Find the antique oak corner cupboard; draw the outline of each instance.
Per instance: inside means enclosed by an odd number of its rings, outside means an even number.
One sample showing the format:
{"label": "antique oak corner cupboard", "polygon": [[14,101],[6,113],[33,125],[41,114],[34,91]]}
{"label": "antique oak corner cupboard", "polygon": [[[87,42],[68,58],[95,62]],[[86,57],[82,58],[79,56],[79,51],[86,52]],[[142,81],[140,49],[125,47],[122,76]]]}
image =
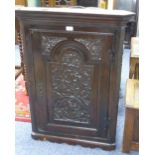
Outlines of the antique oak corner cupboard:
{"label": "antique oak corner cupboard", "polygon": [[115,140],[117,113],[117,109],[119,94],[120,79],[122,58],[122,47],[126,23],[132,19],[135,13],[124,11],[119,11],[117,10],[111,11],[94,8],[94,10],[87,8],[83,9],[75,8],[40,8],[16,7],[16,16],[20,22],[23,39],[24,49],[24,54],[27,72],[27,79],[29,91],[31,115],[32,119],[32,137],[38,139],[45,139],[57,142],[65,142],[71,144],[79,144],[83,146],[96,147],[100,147],[107,150],[111,150],[115,148]]}

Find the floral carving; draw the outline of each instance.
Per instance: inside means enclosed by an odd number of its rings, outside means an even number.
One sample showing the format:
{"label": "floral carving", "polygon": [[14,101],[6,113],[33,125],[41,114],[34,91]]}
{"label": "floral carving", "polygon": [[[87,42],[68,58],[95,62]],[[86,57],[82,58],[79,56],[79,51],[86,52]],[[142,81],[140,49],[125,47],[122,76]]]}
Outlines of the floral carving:
{"label": "floral carving", "polygon": [[[75,38],[74,40],[81,43],[82,44],[86,47],[89,52],[91,56],[90,59],[92,60],[99,61],[103,61],[103,55],[102,57],[104,42],[102,39],[89,39]],[[50,53],[55,46],[55,45],[64,40],[67,40],[67,38],[63,37],[56,37],[42,36],[42,42],[43,54],[50,54]]]}
{"label": "floral carving", "polygon": [[91,85],[92,81],[93,67],[91,66],[80,66],[64,64],[60,64],[52,63],[51,67],[52,83],[52,97],[54,101],[54,110],[53,108],[54,114],[54,119],[58,119],[68,121],[75,121],[89,123],[90,121],[90,112],[89,108],[91,103],[92,97],[91,99],[92,93],[92,89]]}
{"label": "floral carving", "polygon": [[42,53],[45,54],[50,54],[51,51],[56,44],[66,39],[67,38],[60,37],[42,36],[42,50],[43,48]]}
{"label": "floral carving", "polygon": [[92,87],[94,72],[94,66],[85,62],[88,60],[103,61],[102,55],[103,47],[103,40],[87,38],[85,39],[79,38],[75,38],[72,40],[70,40],[66,37],[56,37],[42,36],[42,43],[43,53],[49,54],[50,58],[49,66],[50,77],[51,89],[50,95],[51,93],[52,105],[50,102],[51,112],[51,117],[55,120],[59,120],[84,123],[90,123],[91,118],[90,117],[90,109],[92,102]]}
{"label": "floral carving", "polygon": [[81,39],[74,39],[77,41],[81,43],[87,48],[91,55],[91,59],[94,60],[102,60],[103,58],[102,59],[103,45],[104,41],[101,39],[83,39],[79,38]]}

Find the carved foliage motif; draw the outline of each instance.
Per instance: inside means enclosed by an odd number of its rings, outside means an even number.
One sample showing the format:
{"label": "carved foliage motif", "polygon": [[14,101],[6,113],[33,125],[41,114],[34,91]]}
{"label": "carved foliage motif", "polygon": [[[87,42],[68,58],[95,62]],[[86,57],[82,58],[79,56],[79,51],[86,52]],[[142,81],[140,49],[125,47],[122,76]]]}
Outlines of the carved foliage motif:
{"label": "carved foliage motif", "polygon": [[79,38],[81,39],[74,39],[77,41],[81,43],[86,46],[86,47],[90,53],[91,55],[91,59],[94,60],[102,60],[103,58],[102,59],[103,44],[104,43],[102,39],[83,39]]}
{"label": "carved foliage motif", "polygon": [[59,37],[53,37],[49,36],[51,37],[46,36],[42,36],[42,50],[43,48],[42,53],[45,54],[50,54],[51,51],[56,44],[66,39],[67,38]]}
{"label": "carved foliage motif", "polygon": [[82,61],[79,55],[76,51],[66,51],[63,55],[61,61],[63,63],[68,65],[69,66],[75,66],[73,65],[78,66],[83,63],[82,62]]}
{"label": "carved foliage motif", "polygon": [[[49,67],[51,83],[51,92],[50,92],[52,100],[51,110],[53,119],[55,120],[59,120],[84,123],[89,123],[90,121],[90,108],[92,100],[92,86],[93,70],[93,66],[91,65],[87,65],[86,66],[84,56],[85,58],[84,50],[88,50],[83,46],[81,46],[81,44],[75,41],[63,41],[56,45],[59,48],[53,48],[51,52],[52,58]],[[55,55],[52,54],[53,52]],[[56,59],[54,58],[53,57],[56,57]]]}
{"label": "carved foliage motif", "polygon": [[[92,60],[98,61],[102,61],[103,59],[102,54],[104,43],[105,42],[101,39],[89,39],[75,38],[75,41],[77,41],[84,45],[90,53],[91,57],[89,58]],[[42,36],[42,43],[43,53],[45,54],[49,54],[55,45],[60,42],[64,40],[67,40],[67,38],[63,37],[52,37]]]}
{"label": "carved foliage motif", "polygon": [[[51,90],[50,95],[51,93],[52,105],[50,102],[51,111],[52,116],[50,115],[54,120],[58,120],[65,121],[85,123],[90,123],[91,119],[90,109],[92,100],[92,86],[94,73],[94,69],[92,65],[86,63],[84,58],[86,55],[85,51],[89,51],[89,59],[102,60],[101,50],[102,52],[102,45],[100,40],[94,39],[75,39],[71,41],[64,37],[58,38],[60,37],[50,37],[42,36],[42,43],[43,53],[48,53],[49,56],[51,56],[51,60],[49,63],[49,71],[50,75]],[[63,44],[64,42],[64,48]]]}
{"label": "carved foliage motif", "polygon": [[91,102],[92,91],[91,86],[92,81],[91,76],[92,78],[93,68],[90,66],[71,65],[65,64],[60,64],[52,63],[51,67],[52,85],[52,96],[54,104],[53,109],[54,115],[54,119],[69,121],[90,123],[90,113],[89,109]]}

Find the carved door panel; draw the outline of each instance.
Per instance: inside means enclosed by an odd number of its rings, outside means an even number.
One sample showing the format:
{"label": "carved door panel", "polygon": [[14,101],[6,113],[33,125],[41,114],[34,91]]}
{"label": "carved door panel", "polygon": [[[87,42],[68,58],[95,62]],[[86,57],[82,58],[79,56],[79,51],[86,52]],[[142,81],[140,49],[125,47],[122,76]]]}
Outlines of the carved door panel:
{"label": "carved door panel", "polygon": [[107,112],[108,114],[109,91],[110,81],[110,72],[112,56],[112,48],[113,34],[109,33],[100,33],[78,32],[54,31],[34,30],[32,34],[32,50],[34,58],[34,65],[36,88],[36,102],[35,111],[37,111],[37,115],[36,119],[38,131],[55,135],[61,135],[71,137],[81,136],[81,138],[90,136],[103,141],[106,138],[108,129],[107,123],[108,119]]}

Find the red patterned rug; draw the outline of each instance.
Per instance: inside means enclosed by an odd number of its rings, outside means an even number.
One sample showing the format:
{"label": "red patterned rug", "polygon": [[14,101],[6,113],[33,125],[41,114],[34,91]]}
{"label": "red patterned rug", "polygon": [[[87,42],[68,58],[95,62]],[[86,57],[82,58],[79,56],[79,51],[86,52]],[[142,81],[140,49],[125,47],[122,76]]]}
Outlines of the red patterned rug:
{"label": "red patterned rug", "polygon": [[16,79],[15,84],[15,120],[18,121],[27,122],[31,122],[30,110],[29,105],[29,99],[27,95],[26,96],[25,83],[23,79],[23,76],[21,75]]}

